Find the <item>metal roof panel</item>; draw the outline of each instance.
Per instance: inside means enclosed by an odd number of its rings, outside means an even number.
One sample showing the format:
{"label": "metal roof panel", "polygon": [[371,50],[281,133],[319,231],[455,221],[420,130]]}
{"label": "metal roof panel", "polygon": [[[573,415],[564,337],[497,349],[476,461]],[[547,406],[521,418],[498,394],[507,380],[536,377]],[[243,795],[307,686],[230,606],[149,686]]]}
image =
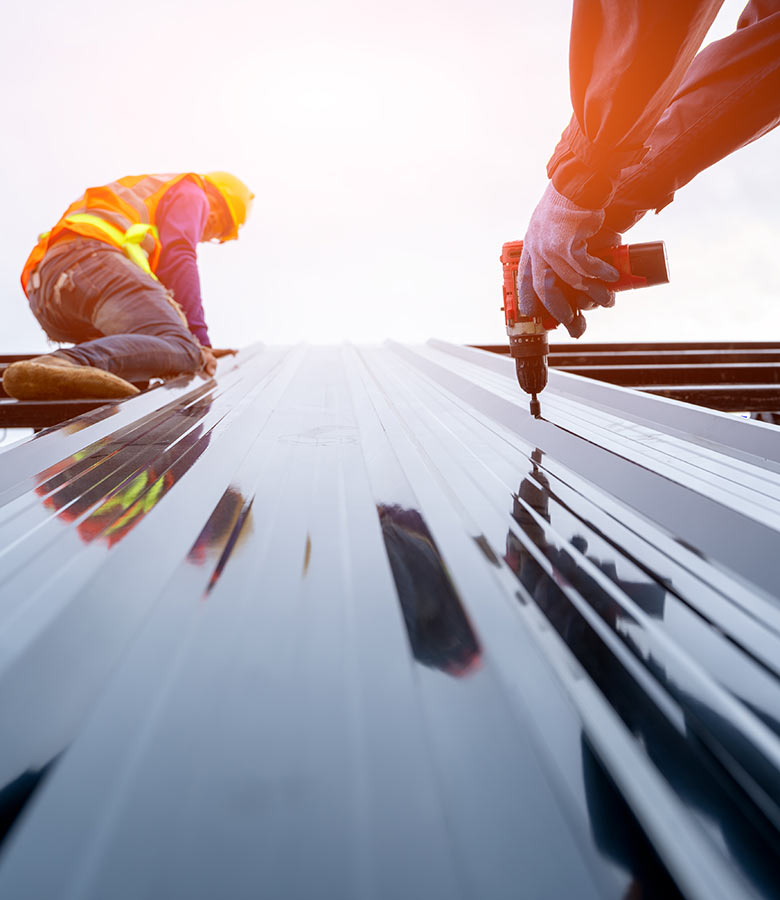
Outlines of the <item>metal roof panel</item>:
{"label": "metal roof panel", "polygon": [[74,419],[0,453],[0,795],[0,818],[10,829],[0,849],[0,896],[19,897],[624,897],[630,891],[696,897],[777,896],[780,777],[778,554],[780,460],[775,429],[553,372],[541,422],[530,418],[510,360],[434,342],[424,346],[252,348],[221,363],[215,381],[182,380]]}

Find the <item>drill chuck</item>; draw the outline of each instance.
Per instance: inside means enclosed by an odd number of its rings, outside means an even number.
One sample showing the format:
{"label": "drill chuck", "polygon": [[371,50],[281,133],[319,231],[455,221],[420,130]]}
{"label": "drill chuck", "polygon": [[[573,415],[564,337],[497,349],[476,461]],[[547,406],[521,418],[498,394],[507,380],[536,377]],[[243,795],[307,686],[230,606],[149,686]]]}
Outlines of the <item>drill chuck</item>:
{"label": "drill chuck", "polygon": [[525,392],[531,394],[537,394],[542,392],[546,386],[548,377],[547,355],[549,351],[547,331],[534,334],[510,334],[510,354],[515,361],[518,383]]}

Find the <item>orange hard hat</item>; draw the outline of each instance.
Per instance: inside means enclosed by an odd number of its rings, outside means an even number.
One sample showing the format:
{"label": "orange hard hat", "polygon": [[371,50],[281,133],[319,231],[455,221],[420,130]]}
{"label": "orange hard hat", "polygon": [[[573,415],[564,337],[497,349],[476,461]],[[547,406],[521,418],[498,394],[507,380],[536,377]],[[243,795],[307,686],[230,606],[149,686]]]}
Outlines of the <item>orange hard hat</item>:
{"label": "orange hard hat", "polygon": [[230,213],[233,226],[218,239],[222,242],[237,239],[239,228],[244,225],[250,211],[254,195],[248,187],[237,177],[227,172],[215,171],[203,176],[219,193],[225,201]]}

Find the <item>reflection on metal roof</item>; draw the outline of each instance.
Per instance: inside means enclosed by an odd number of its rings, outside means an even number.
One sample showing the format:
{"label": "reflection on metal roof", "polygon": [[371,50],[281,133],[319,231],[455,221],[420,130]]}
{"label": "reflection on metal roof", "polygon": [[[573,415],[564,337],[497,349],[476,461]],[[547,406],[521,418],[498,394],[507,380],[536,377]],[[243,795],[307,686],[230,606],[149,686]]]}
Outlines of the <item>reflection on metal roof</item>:
{"label": "reflection on metal roof", "polygon": [[434,342],[421,347],[253,348],[221,363],[216,381],[175,381],[119,404],[103,407],[0,452],[0,834],[0,897],[421,898],[769,897],[779,896],[778,837],[780,833],[780,443],[777,428],[552,371],[541,420],[530,419],[509,359]]}

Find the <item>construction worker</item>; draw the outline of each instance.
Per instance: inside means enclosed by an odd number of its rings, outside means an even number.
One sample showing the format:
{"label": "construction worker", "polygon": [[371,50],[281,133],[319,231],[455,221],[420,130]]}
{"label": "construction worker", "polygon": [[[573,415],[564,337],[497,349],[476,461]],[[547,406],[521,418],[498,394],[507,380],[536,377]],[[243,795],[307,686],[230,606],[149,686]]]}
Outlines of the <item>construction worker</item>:
{"label": "construction worker", "polygon": [[51,340],[76,344],[33,359],[14,363],[6,369],[2,383],[7,394],[18,399],[55,399],[85,397],[127,397],[139,392],[134,384],[155,377],[200,371],[212,376],[216,369],[216,357],[235,351],[212,349],[201,303],[196,247],[198,242],[235,240],[250,211],[253,194],[241,180],[223,171],[203,175],[193,173],[131,176],[88,190],[70,206],[49,233],[43,234],[26,262],[21,279],[33,313]]}
{"label": "construction worker", "polygon": [[780,0],[752,0],[742,12],[735,32],[696,54],[723,0],[574,0],[570,48],[570,85],[574,114],[547,166],[550,181],[530,220],[518,273],[519,310],[525,315],[539,315],[539,303],[576,338],[586,329],[581,310],[614,305],[614,292],[608,288],[619,272],[590,253],[620,242],[620,235],[651,209],[658,211],[673,200],[675,192],[702,170],[774,128],[780,121]]}

